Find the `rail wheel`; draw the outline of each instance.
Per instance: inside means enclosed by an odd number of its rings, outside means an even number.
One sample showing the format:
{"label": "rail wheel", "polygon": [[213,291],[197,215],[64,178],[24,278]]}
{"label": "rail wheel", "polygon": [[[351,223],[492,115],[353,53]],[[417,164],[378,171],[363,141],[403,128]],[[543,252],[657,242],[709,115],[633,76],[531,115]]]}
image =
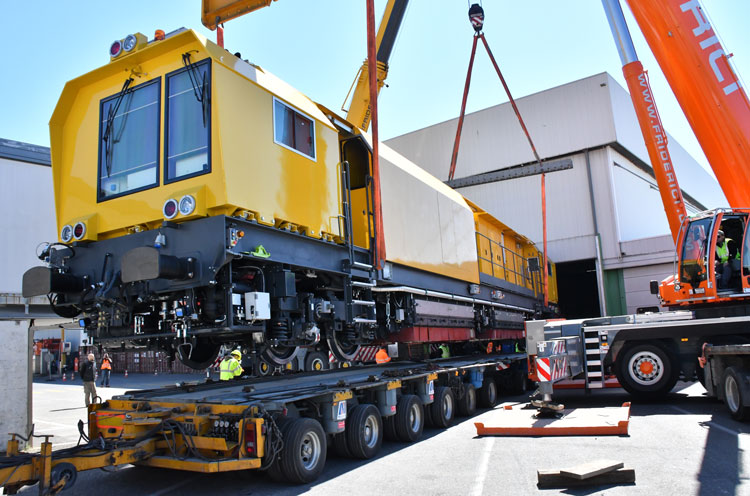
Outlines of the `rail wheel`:
{"label": "rail wheel", "polygon": [[322,352],[316,351],[312,351],[307,354],[305,358],[305,371],[318,371],[325,370],[329,368],[329,361],[327,356]]}
{"label": "rail wheel", "polygon": [[742,372],[736,367],[728,367],[724,372],[722,381],[724,400],[727,407],[732,417],[738,421],[750,420],[750,406],[744,405],[746,399],[743,394],[743,390],[741,386],[741,380]]}
{"label": "rail wheel", "polygon": [[475,387],[471,384],[464,384],[464,395],[459,399],[458,406],[459,414],[463,416],[472,416],[475,414],[477,405],[477,396]]}
{"label": "rail wheel", "polygon": [[480,406],[487,408],[492,408],[498,403],[498,397],[497,386],[493,378],[486,376],[482,385],[478,393],[478,402]]}
{"label": "rail wheel", "polygon": [[257,371],[258,376],[266,376],[271,375],[273,371],[273,367],[266,360],[262,358],[258,360]]}
{"label": "rail wheel", "polygon": [[299,348],[298,347],[282,345],[267,345],[261,355],[271,364],[283,366],[290,362],[296,357],[299,352]]}
{"label": "rail wheel", "polygon": [[298,484],[308,483],[317,479],[324,467],[326,459],[326,435],[319,422],[310,418],[297,418],[284,425],[282,429],[284,445],[280,454],[274,464],[278,464],[272,476],[275,480],[281,475],[285,481]]}
{"label": "rail wheel", "polygon": [[376,455],[382,445],[383,433],[382,422],[380,413],[375,405],[367,404],[361,404],[352,409],[346,421],[346,429],[345,431],[348,447],[353,457],[361,459],[369,459]]}
{"label": "rail wheel", "polygon": [[447,428],[452,422],[455,416],[455,410],[456,404],[454,392],[450,387],[438,387],[436,389],[433,403],[428,407],[430,411],[431,424],[436,427],[441,428]]}
{"label": "rail wheel", "polygon": [[398,400],[396,414],[393,418],[396,436],[401,442],[414,442],[421,436],[424,426],[424,409],[421,399],[415,395],[404,395]]}
{"label": "rail wheel", "polygon": [[341,362],[349,362],[354,361],[360,349],[360,345],[354,343],[342,332],[336,332],[335,330],[331,330],[327,339],[328,346],[335,358]]}
{"label": "rail wheel", "polygon": [[622,387],[634,397],[645,400],[653,400],[663,397],[673,388],[679,377],[679,368],[676,366],[677,362],[673,355],[665,349],[655,344],[645,343],[637,343],[624,349],[617,358],[616,371],[616,376]]}
{"label": "rail wheel", "polygon": [[209,339],[203,338],[198,338],[193,346],[183,345],[179,347],[177,355],[180,362],[189,367],[196,370],[203,370],[213,365],[219,353],[221,346],[213,342]]}

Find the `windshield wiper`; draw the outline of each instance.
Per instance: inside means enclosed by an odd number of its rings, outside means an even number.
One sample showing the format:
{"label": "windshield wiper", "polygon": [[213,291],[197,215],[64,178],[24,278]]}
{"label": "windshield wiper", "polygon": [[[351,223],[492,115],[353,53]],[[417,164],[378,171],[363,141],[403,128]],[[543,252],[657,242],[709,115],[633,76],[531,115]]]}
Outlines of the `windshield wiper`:
{"label": "windshield wiper", "polygon": [[102,138],[105,145],[105,165],[108,179],[111,173],[113,146],[114,145],[113,134],[113,125],[115,117],[124,97],[133,81],[133,78],[128,78],[124,83],[122,88],[115,101],[109,108],[107,114],[107,120],[104,134]]}
{"label": "windshield wiper", "polygon": [[191,60],[191,56],[190,52],[185,52],[182,56],[183,63],[187,70],[196,99],[202,106],[202,110],[203,126],[206,128],[208,116],[209,101],[208,81],[206,77],[202,77],[196,65]]}

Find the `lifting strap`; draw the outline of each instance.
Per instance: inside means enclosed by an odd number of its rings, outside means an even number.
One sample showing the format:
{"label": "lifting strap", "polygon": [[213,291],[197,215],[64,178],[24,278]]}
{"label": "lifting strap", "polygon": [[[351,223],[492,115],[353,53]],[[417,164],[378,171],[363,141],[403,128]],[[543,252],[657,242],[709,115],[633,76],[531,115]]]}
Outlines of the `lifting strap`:
{"label": "lifting strap", "polygon": [[[454,177],[466,105],[477,44],[477,40],[481,39],[506,93],[522,129],[526,136],[535,158],[541,169],[542,162],[514,99],[486,40],[483,32],[484,12],[480,4],[472,4],[469,9],[469,18],[474,30],[472,49],[463,95],[461,108],[450,166],[448,180],[452,181]],[[547,237],[546,220],[546,200],[545,175],[542,171],[541,179],[542,214],[543,232],[543,260],[542,264],[544,304],[546,307],[548,303]]]}

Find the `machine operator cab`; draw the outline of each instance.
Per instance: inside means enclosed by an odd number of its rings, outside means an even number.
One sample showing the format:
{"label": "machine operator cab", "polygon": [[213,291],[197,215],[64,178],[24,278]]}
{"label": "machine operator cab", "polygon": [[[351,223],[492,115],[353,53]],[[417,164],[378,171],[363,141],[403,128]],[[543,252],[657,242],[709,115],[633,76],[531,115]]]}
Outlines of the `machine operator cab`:
{"label": "machine operator cab", "polygon": [[676,253],[675,274],[661,283],[658,291],[663,305],[680,307],[750,298],[750,238],[747,234],[748,217],[750,209],[721,209],[705,212],[684,221],[680,229]]}

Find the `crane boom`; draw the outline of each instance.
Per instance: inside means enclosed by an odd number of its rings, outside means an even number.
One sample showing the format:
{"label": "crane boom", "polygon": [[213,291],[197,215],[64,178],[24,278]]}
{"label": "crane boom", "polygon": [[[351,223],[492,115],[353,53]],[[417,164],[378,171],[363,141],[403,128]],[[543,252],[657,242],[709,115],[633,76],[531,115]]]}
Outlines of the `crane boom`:
{"label": "crane boom", "polygon": [[667,134],[662,125],[646,73],[638,58],[618,0],[602,0],[603,5],[623,64],[623,71],[653,168],[668,221],[673,240],[677,246],[681,224],[687,217],[683,196],[673,169],[673,163],[668,148]]}
{"label": "crane boom", "polygon": [[750,107],[750,102],[746,93],[698,0],[669,0],[656,2],[649,0],[626,0],[692,128],[708,160],[731,207],[750,207]]}
{"label": "crane boom", "polygon": [[[408,0],[389,0],[387,4],[376,36],[377,92],[381,90],[387,76],[389,59],[408,4]],[[348,121],[367,131],[369,127],[371,118],[368,61],[366,58],[358,73],[347,116]]]}

